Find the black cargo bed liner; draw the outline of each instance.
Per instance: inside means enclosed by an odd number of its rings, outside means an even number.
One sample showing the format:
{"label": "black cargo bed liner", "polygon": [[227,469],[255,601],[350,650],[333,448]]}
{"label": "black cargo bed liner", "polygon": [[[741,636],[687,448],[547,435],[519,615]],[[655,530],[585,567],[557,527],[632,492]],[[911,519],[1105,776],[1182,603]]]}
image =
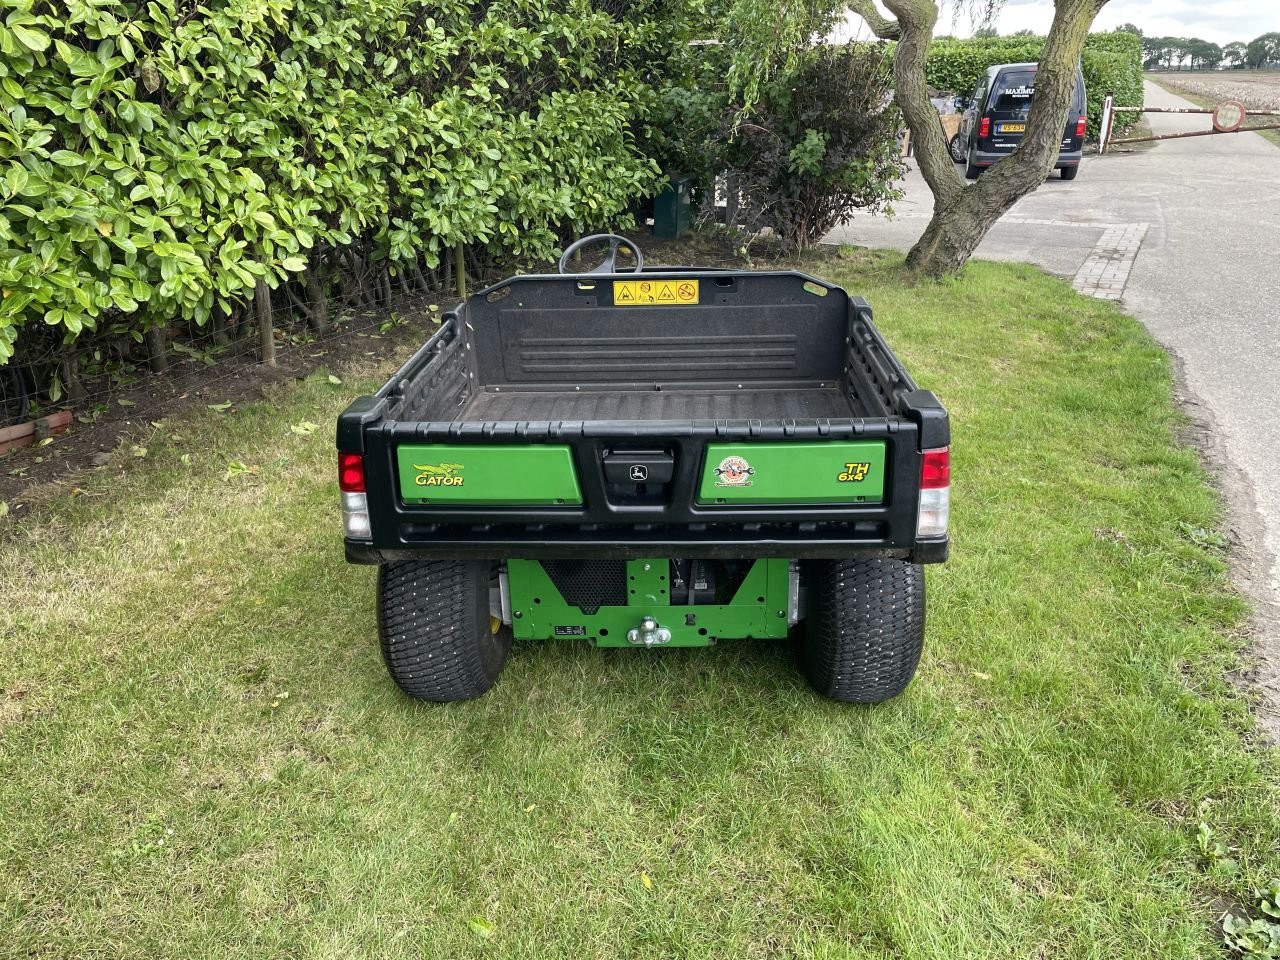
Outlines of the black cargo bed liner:
{"label": "black cargo bed liner", "polygon": [[525,421],[529,420],[608,421],[632,420],[667,421],[702,420],[760,420],[764,421],[842,419],[866,416],[866,411],[855,409],[848,396],[836,386],[769,389],[746,383],[743,388],[635,390],[533,390],[506,389],[479,391],[458,409],[454,422]]}

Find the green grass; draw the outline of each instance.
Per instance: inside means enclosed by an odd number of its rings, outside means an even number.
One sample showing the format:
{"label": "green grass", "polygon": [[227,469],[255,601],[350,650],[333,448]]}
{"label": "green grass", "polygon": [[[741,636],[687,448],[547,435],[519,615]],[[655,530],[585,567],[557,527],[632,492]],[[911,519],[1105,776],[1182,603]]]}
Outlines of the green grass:
{"label": "green grass", "polygon": [[[342,563],[330,424],[347,399],[378,384],[373,370],[346,372],[341,387],[317,377],[262,402],[169,425],[147,441],[147,458],[122,457],[10,528],[0,556],[0,922],[6,955],[53,957],[445,957],[1200,958],[1217,953],[1215,887],[1239,896],[1279,867],[1276,756],[1254,743],[1248,707],[1223,676],[1237,665],[1245,609],[1229,588],[1213,530],[1220,512],[1195,454],[1177,443],[1168,360],[1133,320],[1029,268],[974,262],[961,282],[912,286],[894,258],[850,253],[809,267],[871,298],[881,327],[918,379],[945,399],[954,424],[954,560],[930,571],[929,645],[916,682],[901,699],[871,709],[834,705],[808,692],[783,644],[743,641],[695,651],[597,651],[572,642],[517,643],[502,682],[482,700],[444,707],[409,702],[386,679],[374,641],[373,570]],[[1195,831],[1201,818],[1238,853],[1241,874],[1217,877],[1200,866]],[[323,426],[310,436],[289,430],[304,419]],[[233,459],[259,472],[226,476]]]}

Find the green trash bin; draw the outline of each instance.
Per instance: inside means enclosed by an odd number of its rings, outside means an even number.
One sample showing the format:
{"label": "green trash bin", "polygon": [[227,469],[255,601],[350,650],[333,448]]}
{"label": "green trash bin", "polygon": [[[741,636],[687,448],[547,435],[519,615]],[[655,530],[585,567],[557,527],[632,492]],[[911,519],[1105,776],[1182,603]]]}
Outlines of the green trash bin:
{"label": "green trash bin", "polygon": [[653,232],[656,237],[667,239],[676,239],[691,229],[692,215],[692,194],[693,176],[686,174],[669,176],[669,182],[654,199],[654,219]]}

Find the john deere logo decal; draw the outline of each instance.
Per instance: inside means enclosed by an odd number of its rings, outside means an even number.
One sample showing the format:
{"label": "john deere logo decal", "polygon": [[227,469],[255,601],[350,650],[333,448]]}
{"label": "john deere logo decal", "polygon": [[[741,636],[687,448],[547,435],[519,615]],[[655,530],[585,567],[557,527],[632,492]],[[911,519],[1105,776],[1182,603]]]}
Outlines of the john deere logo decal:
{"label": "john deere logo decal", "polygon": [[714,472],[717,478],[715,486],[726,487],[748,487],[752,485],[751,477],[754,475],[755,471],[745,459],[737,455],[724,458]]}
{"label": "john deere logo decal", "polygon": [[436,465],[425,465],[413,464],[414,469],[419,472],[415,478],[415,484],[422,487],[441,486],[460,487],[464,485],[464,478],[457,473],[465,468],[462,464],[452,463],[443,463]]}
{"label": "john deere logo decal", "polygon": [[846,462],[844,465],[844,471],[838,474],[838,481],[843,483],[852,482],[860,482],[866,479],[870,469],[871,463],[850,463]]}

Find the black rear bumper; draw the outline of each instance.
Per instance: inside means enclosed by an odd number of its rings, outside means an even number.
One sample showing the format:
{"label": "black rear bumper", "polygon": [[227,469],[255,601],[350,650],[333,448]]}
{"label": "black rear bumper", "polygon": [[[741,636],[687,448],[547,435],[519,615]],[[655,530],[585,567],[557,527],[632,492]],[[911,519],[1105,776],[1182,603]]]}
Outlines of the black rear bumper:
{"label": "black rear bumper", "polygon": [[923,564],[944,562],[948,558],[949,539],[921,540],[911,549],[895,549],[864,540],[804,536],[767,538],[749,537],[711,539],[691,536],[682,539],[637,535],[628,537],[587,535],[536,540],[495,537],[484,540],[473,534],[461,540],[442,539],[429,546],[380,548],[367,541],[345,540],[346,561],[356,564],[379,564],[423,557],[494,559],[637,559],[657,556],[687,559],[750,559],[774,557],[792,559],[900,558]]}

